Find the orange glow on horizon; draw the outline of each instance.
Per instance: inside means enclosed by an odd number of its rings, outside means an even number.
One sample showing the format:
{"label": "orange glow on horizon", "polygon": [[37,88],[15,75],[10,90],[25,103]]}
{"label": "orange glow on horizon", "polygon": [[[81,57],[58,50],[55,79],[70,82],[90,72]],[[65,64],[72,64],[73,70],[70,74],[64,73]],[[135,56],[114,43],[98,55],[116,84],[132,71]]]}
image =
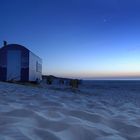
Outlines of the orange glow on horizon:
{"label": "orange glow on horizon", "polygon": [[61,73],[51,74],[48,75],[52,75],[64,77],[75,78],[81,78],[85,79],[92,78],[90,79],[94,78],[92,79],[97,78],[122,78],[120,77],[125,78],[139,78],[140,76],[140,71],[134,71],[136,72],[129,71],[125,72],[127,71],[83,71],[85,72],[78,71],[80,72],[76,71],[78,72],[63,72],[63,75],[61,71]]}

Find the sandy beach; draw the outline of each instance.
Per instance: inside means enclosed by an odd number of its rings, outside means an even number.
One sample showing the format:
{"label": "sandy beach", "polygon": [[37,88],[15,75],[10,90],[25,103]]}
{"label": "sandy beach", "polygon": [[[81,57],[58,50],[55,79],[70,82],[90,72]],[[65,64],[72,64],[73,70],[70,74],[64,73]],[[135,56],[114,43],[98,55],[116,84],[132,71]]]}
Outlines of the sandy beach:
{"label": "sandy beach", "polygon": [[54,86],[48,87],[38,86],[40,87],[22,85],[7,83],[0,82],[0,140],[139,140],[140,138],[140,82],[121,82],[123,83],[117,82],[112,83],[106,82],[91,82],[83,83],[78,90],[74,90],[70,88],[64,87],[58,87]]}

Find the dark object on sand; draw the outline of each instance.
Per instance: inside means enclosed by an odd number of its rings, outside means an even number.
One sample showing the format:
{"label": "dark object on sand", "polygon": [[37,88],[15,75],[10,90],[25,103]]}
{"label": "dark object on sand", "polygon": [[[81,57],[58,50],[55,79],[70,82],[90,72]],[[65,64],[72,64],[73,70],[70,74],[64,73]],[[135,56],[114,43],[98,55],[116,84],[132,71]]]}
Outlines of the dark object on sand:
{"label": "dark object on sand", "polygon": [[78,88],[79,84],[79,80],[77,79],[72,79],[74,80],[70,80],[70,86],[73,88]]}
{"label": "dark object on sand", "polygon": [[47,84],[50,85],[52,84],[53,80],[51,76],[48,76],[46,80]]}

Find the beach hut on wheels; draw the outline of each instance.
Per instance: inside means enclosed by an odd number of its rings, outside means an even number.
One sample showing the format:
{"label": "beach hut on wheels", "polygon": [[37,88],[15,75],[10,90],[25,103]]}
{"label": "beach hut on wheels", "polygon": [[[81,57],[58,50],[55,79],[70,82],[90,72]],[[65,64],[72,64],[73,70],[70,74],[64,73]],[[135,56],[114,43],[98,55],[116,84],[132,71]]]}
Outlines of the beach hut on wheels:
{"label": "beach hut on wheels", "polygon": [[3,81],[14,81],[31,82],[37,82],[41,80],[42,78],[42,62],[41,58],[37,56],[28,49],[25,47],[21,45],[15,44],[7,44],[5,40],[2,48],[0,48],[0,80]]}

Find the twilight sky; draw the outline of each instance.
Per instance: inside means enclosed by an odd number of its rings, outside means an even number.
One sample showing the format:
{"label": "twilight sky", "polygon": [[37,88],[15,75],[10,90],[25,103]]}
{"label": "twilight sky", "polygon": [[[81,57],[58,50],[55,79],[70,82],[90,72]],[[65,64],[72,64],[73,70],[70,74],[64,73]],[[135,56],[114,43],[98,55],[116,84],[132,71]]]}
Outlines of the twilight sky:
{"label": "twilight sky", "polygon": [[58,76],[91,79],[132,79],[140,79],[140,0],[0,0],[0,33],[1,47],[4,39],[11,43],[15,43],[23,45],[42,58],[43,62],[43,74],[50,74]]}

